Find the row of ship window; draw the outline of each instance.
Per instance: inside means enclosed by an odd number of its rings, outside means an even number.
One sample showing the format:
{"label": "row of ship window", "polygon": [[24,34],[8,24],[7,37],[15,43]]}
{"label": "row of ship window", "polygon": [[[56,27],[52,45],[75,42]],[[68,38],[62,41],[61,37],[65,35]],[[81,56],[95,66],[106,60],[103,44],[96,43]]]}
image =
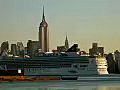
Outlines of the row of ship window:
{"label": "row of ship window", "polygon": [[46,64],[48,65],[43,64],[43,65],[38,66],[38,68],[67,68],[65,67],[69,68],[73,67],[74,68],[87,67],[89,66],[87,65],[81,65],[73,64],[75,65],[68,64],[64,64],[56,65]]}
{"label": "row of ship window", "polygon": [[71,66],[71,64],[62,64],[60,65],[41,65],[41,67],[46,68],[56,68],[69,67],[77,68],[82,67],[88,67],[88,65],[75,65]]}
{"label": "row of ship window", "polygon": [[[44,69],[37,68],[29,68],[25,71],[29,72],[33,71],[32,72],[40,70],[38,71],[43,70],[45,69],[43,68]],[[93,68],[79,68],[79,70],[84,70],[95,71],[97,69]],[[99,71],[103,71],[103,69],[101,70],[100,68]]]}
{"label": "row of ship window", "polygon": [[[71,64],[67,64],[69,65],[59,65],[61,66],[57,65],[59,66],[55,65],[57,66],[53,65],[55,66],[51,65],[46,65],[40,67],[42,68],[27,68],[27,72],[28,71],[32,70],[35,71],[47,68],[64,68],[68,67],[66,68],[70,67],[71,69]],[[88,65],[73,65],[73,68],[77,68],[81,67],[81,70],[84,70],[84,67],[88,67]]]}

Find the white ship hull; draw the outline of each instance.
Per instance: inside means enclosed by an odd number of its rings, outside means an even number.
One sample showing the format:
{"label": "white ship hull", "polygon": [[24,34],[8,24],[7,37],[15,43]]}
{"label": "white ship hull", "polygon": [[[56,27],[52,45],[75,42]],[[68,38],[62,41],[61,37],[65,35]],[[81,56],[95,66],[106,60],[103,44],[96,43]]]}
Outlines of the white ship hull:
{"label": "white ship hull", "polygon": [[[40,64],[40,66],[39,67],[29,68],[24,68],[24,75],[27,76],[42,78],[45,77],[52,77],[67,78],[76,78],[80,76],[86,76],[101,75],[108,75],[107,66],[107,60],[106,62],[105,58],[99,58],[93,57],[95,58],[91,58],[87,56],[86,56],[85,58],[86,59],[86,57],[87,57],[88,60],[87,60],[84,60],[84,57],[81,56],[77,57],[73,57],[67,58],[67,61],[66,58],[62,58],[61,62],[57,62],[57,59],[56,62],[57,66],[55,68],[54,64],[51,63],[45,64],[45,67],[44,64]],[[81,59],[79,61],[79,58],[83,58]],[[70,59],[72,60],[69,60]],[[75,60],[77,61],[74,61]]]}

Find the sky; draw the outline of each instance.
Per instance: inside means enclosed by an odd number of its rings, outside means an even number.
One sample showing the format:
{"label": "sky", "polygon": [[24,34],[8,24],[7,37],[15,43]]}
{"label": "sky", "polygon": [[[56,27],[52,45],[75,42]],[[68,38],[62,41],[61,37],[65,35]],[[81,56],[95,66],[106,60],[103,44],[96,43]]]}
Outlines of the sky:
{"label": "sky", "polygon": [[106,53],[113,52],[116,50],[120,50],[120,0],[0,0],[0,44],[4,41],[9,41],[9,43],[15,43],[19,41],[23,42],[26,47],[27,40],[38,40],[38,35],[39,25],[42,19],[42,12],[43,4],[45,9],[45,14],[46,20],[49,26],[48,26],[50,33],[50,50],[54,49],[58,46],[64,45],[66,33],[67,33],[70,46],[76,43],[78,44],[80,49],[86,51],[87,53],[90,47],[91,49],[93,41],[94,42],[99,44],[97,45],[101,47],[101,46],[105,47],[105,51]]}

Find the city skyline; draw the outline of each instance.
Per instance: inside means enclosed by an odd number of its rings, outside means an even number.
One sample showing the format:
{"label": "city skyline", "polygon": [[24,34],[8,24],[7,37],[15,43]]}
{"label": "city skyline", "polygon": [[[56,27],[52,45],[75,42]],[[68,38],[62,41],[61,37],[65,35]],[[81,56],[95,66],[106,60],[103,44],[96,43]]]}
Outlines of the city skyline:
{"label": "city skyline", "polygon": [[58,1],[54,0],[50,1],[46,0],[47,1],[37,0],[28,0],[20,0],[22,1],[16,0],[11,1],[7,0],[1,0],[0,3],[0,13],[1,11],[0,20],[1,18],[0,25],[0,32],[1,30],[0,37],[0,44],[4,41],[15,42],[21,41],[25,44],[29,40],[38,40],[39,23],[41,22],[42,18],[42,8],[44,4],[45,6],[45,10],[46,20],[49,25],[50,35],[50,50],[55,49],[59,45],[60,45],[64,44],[65,36],[66,32],[67,32],[70,45],[70,46],[75,43],[78,43],[81,50],[84,50],[88,52],[88,49],[91,48],[91,44],[95,42],[99,44],[101,46],[105,47],[105,52],[112,52],[116,50],[116,49],[120,50],[119,45],[120,43],[118,42],[120,37],[119,35],[120,31],[119,32],[120,26],[119,27],[120,21],[120,10],[119,12],[120,7],[119,5],[120,1],[116,0],[87,0],[69,0],[69,4],[68,2],[67,4],[68,0],[64,1],[62,0]]}

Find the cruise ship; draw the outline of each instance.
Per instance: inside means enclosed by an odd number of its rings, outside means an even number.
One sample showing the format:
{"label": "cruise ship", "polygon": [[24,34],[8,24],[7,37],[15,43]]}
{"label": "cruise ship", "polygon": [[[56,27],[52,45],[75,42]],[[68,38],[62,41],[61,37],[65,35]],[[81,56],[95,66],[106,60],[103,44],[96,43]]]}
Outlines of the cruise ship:
{"label": "cruise ship", "polygon": [[61,53],[60,55],[56,56],[46,56],[30,58],[18,58],[10,60],[4,60],[0,61],[1,68],[0,69],[3,71],[8,71],[12,73],[12,69],[13,70],[15,74],[15,69],[17,73],[16,75],[22,75],[26,76],[30,78],[59,78],[63,80],[66,79],[76,79],[81,76],[89,76],[104,75],[108,75],[107,66],[107,60],[105,58],[94,56],[82,56],[78,54],[77,53],[77,45],[73,45],[72,47],[68,49],[65,53]]}

